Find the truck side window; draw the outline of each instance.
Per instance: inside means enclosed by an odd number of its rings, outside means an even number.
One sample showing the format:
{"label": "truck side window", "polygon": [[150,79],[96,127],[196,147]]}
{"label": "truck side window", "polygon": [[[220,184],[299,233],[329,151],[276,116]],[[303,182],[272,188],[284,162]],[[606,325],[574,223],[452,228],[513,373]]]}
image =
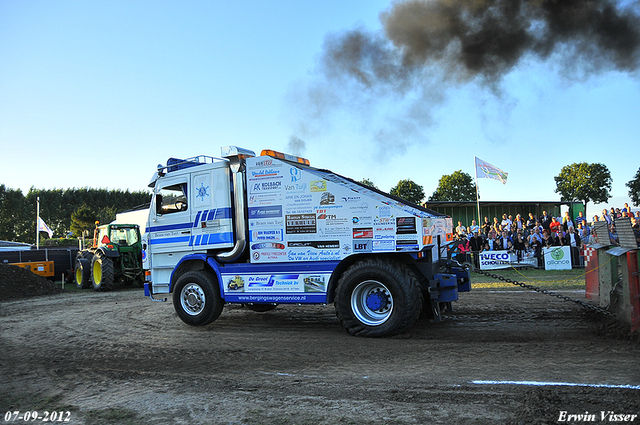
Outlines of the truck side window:
{"label": "truck side window", "polygon": [[187,188],[187,183],[183,183],[165,187],[159,190],[156,196],[156,206],[158,214],[167,214],[184,211],[188,209],[186,192]]}

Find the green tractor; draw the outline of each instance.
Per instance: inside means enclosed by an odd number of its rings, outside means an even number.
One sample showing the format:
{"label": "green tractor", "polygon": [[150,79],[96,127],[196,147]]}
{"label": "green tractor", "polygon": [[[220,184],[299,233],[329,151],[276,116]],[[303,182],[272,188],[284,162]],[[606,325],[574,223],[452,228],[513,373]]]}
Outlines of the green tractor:
{"label": "green tractor", "polygon": [[113,288],[114,282],[119,282],[125,285],[130,285],[136,282],[142,287],[144,283],[144,276],[142,266],[142,247],[139,226],[134,224],[111,224],[99,226],[97,222],[92,247],[78,252],[75,263],[75,277],[77,288],[82,289],[93,287],[97,291],[107,291]]}

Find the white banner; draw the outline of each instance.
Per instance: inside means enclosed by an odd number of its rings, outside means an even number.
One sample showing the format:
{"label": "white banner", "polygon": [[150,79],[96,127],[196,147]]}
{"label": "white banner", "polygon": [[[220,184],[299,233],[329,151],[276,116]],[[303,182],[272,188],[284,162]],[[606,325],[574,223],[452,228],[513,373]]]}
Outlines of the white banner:
{"label": "white banner", "polygon": [[530,266],[537,267],[537,261],[532,252],[522,252],[522,259],[518,262],[517,257],[517,253],[504,250],[500,250],[498,251],[486,251],[479,254],[480,269],[484,270],[501,269],[513,267]]}
{"label": "white banner", "polygon": [[563,246],[561,247],[542,248],[543,256],[544,260],[545,270],[569,270],[572,268],[571,253],[569,246]]}

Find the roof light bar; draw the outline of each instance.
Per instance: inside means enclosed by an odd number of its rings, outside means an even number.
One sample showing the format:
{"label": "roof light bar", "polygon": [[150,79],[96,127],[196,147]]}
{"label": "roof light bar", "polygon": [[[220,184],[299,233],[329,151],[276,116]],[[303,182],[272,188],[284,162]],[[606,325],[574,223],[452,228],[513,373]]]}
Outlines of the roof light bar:
{"label": "roof light bar", "polygon": [[283,159],[288,161],[295,162],[305,165],[309,166],[310,164],[309,160],[304,158],[286,154],[272,150],[262,150],[261,156],[269,156],[274,158]]}

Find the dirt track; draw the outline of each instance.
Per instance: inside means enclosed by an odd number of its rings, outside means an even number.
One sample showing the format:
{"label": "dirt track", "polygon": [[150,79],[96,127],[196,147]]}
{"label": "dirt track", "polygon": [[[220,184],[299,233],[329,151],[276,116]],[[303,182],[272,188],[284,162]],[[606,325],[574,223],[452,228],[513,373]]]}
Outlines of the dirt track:
{"label": "dirt track", "polygon": [[272,312],[256,313],[237,306],[226,306],[220,318],[205,328],[192,328],[180,322],[169,303],[150,302],[138,289],[110,293],[71,293],[0,303],[0,415],[9,410],[68,410],[71,423],[156,423],[161,424],[236,423],[353,424],[556,423],[562,410],[570,414],[594,413],[600,421],[600,410],[631,414],[640,414],[640,389],[553,386],[540,387],[506,384],[478,384],[473,381],[539,381],[640,386],[639,344],[594,333],[597,323],[589,321],[581,307],[539,294],[519,291],[476,291],[463,295],[445,322],[432,324],[422,321],[401,336],[373,340],[348,336],[340,327],[332,306],[280,306]]}

